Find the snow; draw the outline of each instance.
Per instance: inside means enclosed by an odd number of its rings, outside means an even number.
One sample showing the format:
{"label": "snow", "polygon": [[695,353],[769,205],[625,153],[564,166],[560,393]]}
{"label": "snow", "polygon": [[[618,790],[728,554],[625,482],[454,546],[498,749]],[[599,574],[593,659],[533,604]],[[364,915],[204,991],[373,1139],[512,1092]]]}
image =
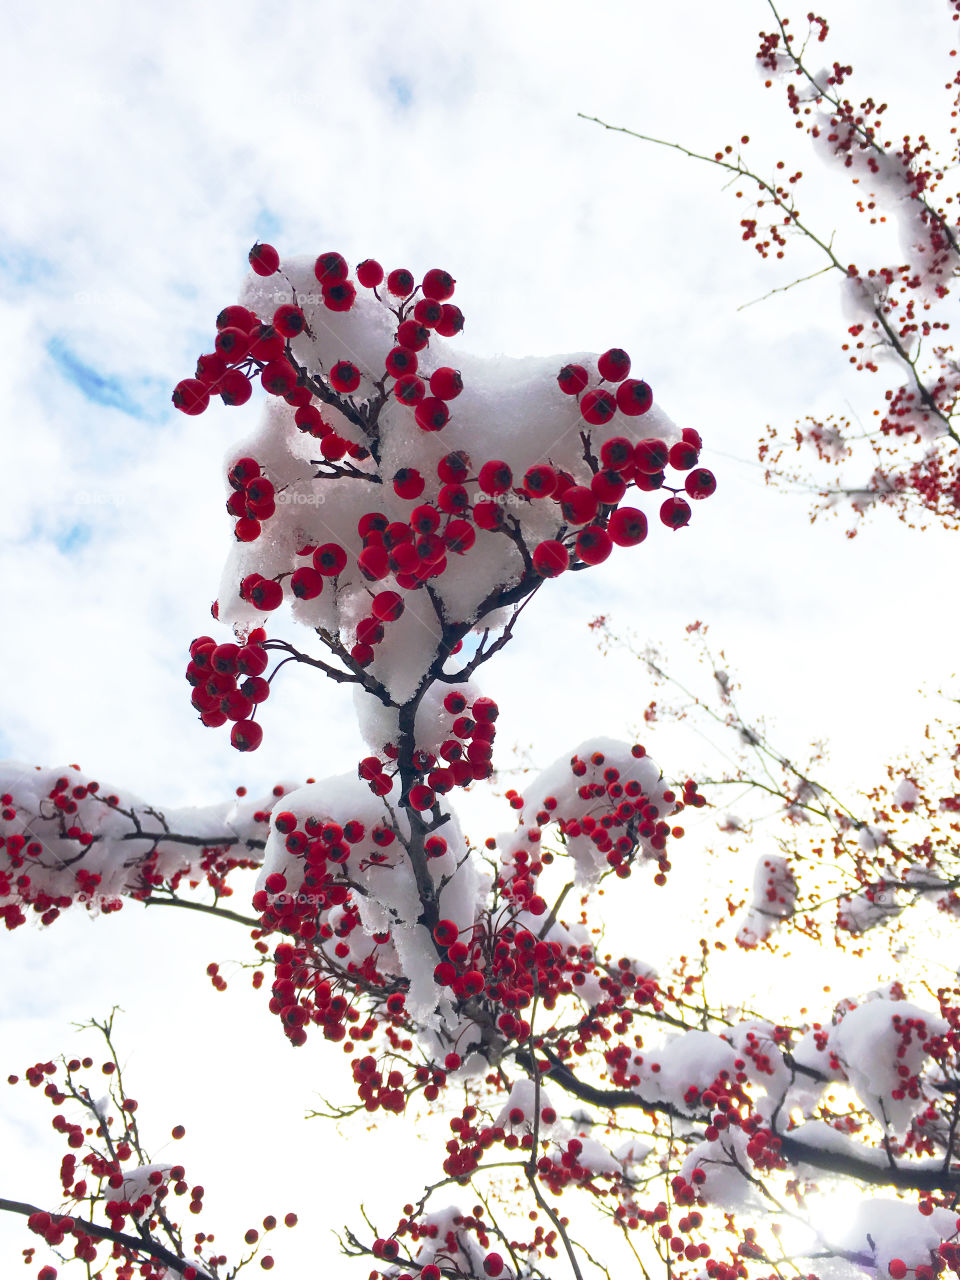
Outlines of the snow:
{"label": "snow", "polygon": [[902,911],[903,905],[898,901],[895,888],[889,887],[881,882],[855,895],[844,895],[839,900],[837,910],[838,927],[856,935],[864,933],[886,920],[896,916]]}
{"label": "snow", "polygon": [[[536,1082],[528,1078],[521,1078],[514,1082],[506,1102],[495,1119],[495,1124],[507,1128],[514,1124],[510,1119],[510,1113],[515,1107],[523,1113],[523,1118],[516,1127],[531,1128],[534,1117],[538,1115]],[[543,1119],[543,1109],[552,1108],[553,1104],[545,1089],[541,1086],[539,1092],[539,1123],[541,1130],[550,1128]]]}
{"label": "snow", "polygon": [[[519,831],[497,837],[504,864],[510,866],[518,851],[529,849],[528,831],[538,827],[537,814],[546,810],[550,815],[549,826],[559,822],[581,822],[587,816],[600,811],[602,803],[594,796],[581,794],[592,785],[601,786],[605,769],[618,769],[620,784],[637,783],[649,802],[657,807],[661,816],[669,814],[673,806],[662,797],[667,786],[656,763],[649,756],[635,757],[629,744],[599,735],[581,742],[575,750],[560,757],[538,775],[525,790]],[[564,838],[565,851],[572,858],[578,884],[590,885],[607,867],[605,855],[585,831],[575,835],[567,832]],[[641,836],[637,844],[641,858],[654,859],[659,856],[647,838]],[[570,768],[574,758],[586,765],[584,772],[574,774]]]}
{"label": "snow", "polygon": [[715,1204],[727,1210],[758,1209],[763,1199],[740,1170],[750,1170],[752,1163],[746,1151],[748,1137],[740,1128],[724,1130],[716,1140],[699,1142],[690,1150],[681,1167],[681,1174],[689,1182],[695,1170],[701,1169],[706,1177],[699,1190],[706,1204]]}
{"label": "snow", "polygon": [[751,948],[766,940],[774,931],[779,923],[791,917],[795,907],[798,891],[797,883],[787,859],[778,855],[766,855],[758,860],[755,868],[751,899],[745,916],[738,929],[737,941],[743,948]]}
{"label": "snow", "polygon": [[920,1072],[928,1057],[926,1043],[930,1036],[943,1035],[948,1029],[943,1019],[906,1001],[881,997],[863,1003],[848,1012],[831,1032],[830,1043],[862,1101],[881,1125],[903,1132],[914,1115],[926,1105],[922,1089],[913,1097],[893,1097],[894,1091],[901,1092],[905,1081],[897,1071],[900,1065],[913,1077]]}
{"label": "snow", "polygon": [[[115,904],[122,895],[149,893],[145,868],[167,880],[176,878],[203,879],[202,861],[209,851],[224,845],[236,857],[259,863],[265,830],[254,818],[255,813],[269,810],[277,800],[272,791],[203,807],[169,808],[162,812],[129,791],[102,784],[73,766],[39,768],[15,762],[0,763],[0,794],[12,796],[12,803],[0,808],[0,907],[22,901],[55,899],[61,908],[76,902],[94,913]],[[28,848],[16,861],[11,840],[25,838]],[[62,794],[74,808],[68,811],[58,809],[53,798]],[[14,890],[13,878],[29,876],[29,886]],[[58,790],[61,778],[67,783]]]}
{"label": "snow", "polygon": [[[297,555],[301,548],[334,541],[349,552],[347,567],[312,600],[294,600],[284,587],[295,621],[311,629],[321,627],[349,647],[354,642],[356,625],[369,609],[369,585],[356,563],[362,544],[356,525],[365,512],[380,512],[392,522],[408,521],[414,502],[396,495],[391,478],[402,468],[418,469],[427,485],[415,504],[435,503],[441,487],[436,464],[447,453],[463,449],[471,458],[474,475],[485,460],[504,460],[513,471],[514,485],[499,501],[529,552],[542,540],[556,537],[567,528],[559,503],[553,499],[532,500],[517,489],[527,468],[544,462],[567,472],[577,484],[589,485],[593,473],[584,456],[584,424],[576,398],[563,393],[556,382],[559,370],[568,363],[583,364],[597,381],[596,356],[581,352],[542,357],[485,359],[460,352],[456,344],[432,333],[428,346],[418,353],[418,375],[426,378],[439,367],[459,368],[465,387],[450,404],[451,418],[440,433],[418,428],[413,409],[384,394],[393,381],[384,374],[384,359],[395,344],[396,320],[388,306],[362,287],[350,311],[329,311],[318,292],[312,257],[285,258],[277,275],[265,279],[250,273],[239,300],[267,323],[281,304],[298,303],[308,326],[290,342],[294,356],[314,377],[324,375],[339,359],[350,359],[361,373],[361,385],[346,399],[358,413],[376,404],[379,459],[348,459],[355,474],[322,474],[319,440],[297,429],[294,409],[279,397],[268,396],[259,427],[227,456],[228,467],[241,456],[254,457],[277,491],[276,513],[264,521],[258,539],[233,545],[223,573],[219,595],[219,619],[242,632],[263,622],[263,614],[237,594],[241,579],[254,572],[279,580],[307,561]],[[431,593],[399,587],[393,573],[379,583],[382,589],[401,590],[406,608],[402,618],[390,624],[369,668],[398,704],[413,697],[437,655],[441,626],[500,627],[505,620],[495,603],[496,594],[517,585],[525,571],[525,559],[512,537],[475,527],[476,542],[463,553],[449,552],[456,569],[430,579]],[[676,442],[681,433],[656,403],[645,414],[629,417],[618,410],[608,424],[589,428],[593,453],[611,436]],[[322,418],[343,438],[359,445],[370,445],[362,430],[334,405],[319,404]],[[484,497],[470,480],[471,497]],[[641,496],[631,488],[631,503]]]}
{"label": "snow", "polygon": [[922,1214],[916,1205],[889,1198],[879,1198],[864,1201],[856,1207],[849,1228],[830,1242],[873,1258],[878,1275],[888,1275],[889,1262],[896,1257],[904,1262],[910,1272],[920,1264],[930,1265],[943,1241],[955,1239],[957,1232],[957,1218],[955,1213],[943,1208],[936,1208],[928,1215]]}

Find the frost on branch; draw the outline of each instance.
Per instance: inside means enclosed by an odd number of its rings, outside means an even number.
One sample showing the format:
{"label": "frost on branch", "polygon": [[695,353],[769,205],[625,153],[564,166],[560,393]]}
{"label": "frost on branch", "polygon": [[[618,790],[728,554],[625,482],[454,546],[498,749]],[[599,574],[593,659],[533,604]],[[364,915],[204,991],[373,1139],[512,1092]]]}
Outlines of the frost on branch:
{"label": "frost on branch", "polygon": [[[907,1273],[918,1277],[923,1273],[917,1268],[930,1267],[931,1257],[956,1261],[957,1217],[955,1212],[943,1208],[929,1206],[929,1212],[924,1212],[917,1206],[885,1197],[860,1204],[855,1208],[852,1221],[847,1228],[836,1233],[835,1243],[859,1255],[865,1266],[875,1268],[878,1275],[904,1278]],[[943,1242],[950,1242],[942,1253]]]}
{"label": "frost on branch", "polygon": [[26,766],[8,762],[0,764],[0,914],[9,930],[23,923],[29,908],[47,925],[76,901],[92,912],[118,910],[125,895],[145,901],[159,889],[173,894],[180,884],[205,882],[221,897],[233,892],[223,881],[230,870],[258,865],[265,838],[264,823],[278,793],[253,799],[246,797],[208,806],[158,810],[127,791],[108,789],[72,765],[61,769]]}
{"label": "frost on branch", "polygon": [[751,948],[766,940],[781,922],[792,917],[798,893],[797,883],[787,858],[776,855],[767,855],[759,860],[756,866],[751,899],[746,916],[737,932],[737,941],[742,947]]}
{"label": "frost on branch", "polygon": [[830,1035],[831,1048],[866,1106],[882,1126],[903,1132],[913,1116],[930,1101],[921,1079],[932,1043],[948,1031],[947,1023],[939,1017],[904,1001],[878,998],[866,1001],[847,1013]]}

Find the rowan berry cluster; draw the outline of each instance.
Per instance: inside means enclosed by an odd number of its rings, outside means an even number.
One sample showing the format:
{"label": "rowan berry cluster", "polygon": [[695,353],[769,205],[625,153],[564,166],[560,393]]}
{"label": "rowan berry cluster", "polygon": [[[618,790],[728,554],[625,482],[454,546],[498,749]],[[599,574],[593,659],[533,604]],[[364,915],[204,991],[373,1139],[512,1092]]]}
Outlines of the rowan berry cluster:
{"label": "rowan berry cluster", "polygon": [[[420,282],[405,268],[387,272],[371,259],[358,264],[354,283],[343,255],[325,252],[313,263],[320,296],[300,297],[272,245],[256,245],[250,259],[255,275],[283,280],[291,297],[266,314],[262,293],[256,309],[234,304],[219,313],[215,350],[199,359],[196,378],[178,383],[173,402],[187,413],[199,413],[217,393],[231,405],[243,402],[236,380],[258,376],[267,393],[291,406],[295,429],[320,443],[312,471],[296,477],[271,457],[245,454],[230,465],[228,506],[238,544],[256,544],[282,507],[315,508],[329,500],[338,503],[343,484],[362,482],[373,497],[351,527],[327,542],[302,536],[289,570],[247,560],[237,588],[240,602],[267,613],[287,602],[314,608],[298,617],[336,617],[337,628],[317,627],[325,643],[356,680],[372,691],[412,592],[432,591],[445,576],[469,581],[476,574],[477,556],[503,555],[489,539],[501,537],[515,563],[510,579],[483,604],[496,608],[497,596],[521,598],[566,570],[602,564],[615,546],[635,546],[647,538],[647,516],[637,507],[620,505],[628,490],[671,492],[659,509],[660,522],[676,530],[690,521],[690,502],[715,492],[713,473],[698,465],[701,437],[689,428],[672,444],[636,428],[654,404],[650,386],[630,374],[631,358],[617,347],[599,356],[594,375],[582,364],[566,364],[557,375],[559,416],[568,396],[578,407],[580,452],[573,463],[543,457],[518,474],[503,457],[474,457],[462,447],[434,456],[429,465],[389,465],[385,434],[392,415],[407,413],[410,430],[431,436],[447,428],[465,390],[462,372],[434,356],[431,344],[461,332],[464,314],[451,302],[455,281],[442,269],[429,270]],[[190,664],[195,703],[206,725],[234,721],[231,739],[241,750],[255,749],[262,737],[254,708],[268,693],[264,680],[242,693],[226,679],[197,682],[196,661]],[[372,297],[392,329],[393,344],[381,352],[382,368],[354,356],[321,356],[317,328],[335,326],[337,315],[363,309],[357,288]],[[462,753],[433,768],[440,786],[424,781],[416,796],[429,808],[428,790],[443,791],[450,773],[466,778],[467,761],[487,765],[481,732]],[[475,619],[466,614],[458,632],[441,638],[446,654],[456,654]],[[353,603],[357,587],[366,586],[370,611],[358,617]],[[667,467],[683,475],[682,486],[667,484]],[[618,417],[632,435],[612,433]],[[454,622],[447,608],[442,619],[445,634]],[[339,520],[314,523],[317,528],[339,528]]]}
{"label": "rowan berry cluster", "polygon": [[[270,696],[270,683],[262,677],[269,661],[267,652],[262,646],[267,634],[262,629],[251,632],[244,645],[229,643],[219,644],[209,636],[198,637],[190,644],[190,659],[185,676],[193,690],[191,701],[200,714],[201,722],[209,727],[219,727],[231,721],[231,742],[238,750],[253,750],[262,740],[262,727],[251,718],[256,707]],[[251,596],[269,594],[275,583],[253,583],[249,589]]]}

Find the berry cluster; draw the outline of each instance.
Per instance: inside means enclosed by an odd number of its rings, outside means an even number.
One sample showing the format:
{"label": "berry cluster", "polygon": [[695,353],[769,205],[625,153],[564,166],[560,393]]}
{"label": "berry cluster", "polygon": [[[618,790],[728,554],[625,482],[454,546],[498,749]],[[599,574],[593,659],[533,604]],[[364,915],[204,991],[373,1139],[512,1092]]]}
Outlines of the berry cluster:
{"label": "berry cluster", "polygon": [[[312,471],[295,477],[266,450],[236,458],[228,470],[230,512],[238,545],[255,544],[283,507],[324,503],[325,485],[352,486],[359,480],[373,498],[345,530],[340,518],[312,522],[328,540],[303,537],[311,522],[290,529],[298,549],[289,568],[277,567],[275,556],[240,560],[237,600],[263,613],[300,601],[300,619],[324,618],[317,632],[356,681],[379,695],[377,657],[390,648],[410,594],[457,578],[456,592],[477,577],[478,557],[507,557],[512,566],[492,592],[459,618],[443,607],[439,645],[445,655],[457,653],[468,630],[508,599],[515,605],[549,577],[603,563],[615,546],[635,546],[647,537],[647,517],[638,507],[620,504],[628,492],[670,491],[659,512],[661,522],[676,530],[690,521],[690,502],[713,494],[717,483],[709,470],[697,466],[702,440],[689,428],[671,445],[652,432],[646,439],[636,426],[654,406],[650,385],[629,375],[632,361],[623,349],[611,348],[597,359],[595,376],[582,364],[565,364],[558,376],[557,415],[573,399],[580,422],[578,455],[540,458],[516,473],[505,457],[473,456],[464,447],[433,455],[427,469],[420,452],[399,468],[384,441],[402,417],[420,440],[446,429],[464,390],[464,377],[430,345],[461,332],[464,314],[450,301],[455,282],[448,272],[434,267],[419,281],[403,267],[388,272],[370,258],[356,266],[354,283],[342,254],[322,253],[312,266],[321,298],[301,296],[303,277],[269,245],[256,245],[249,258],[256,277],[278,276],[292,299],[275,306],[262,291],[249,294],[253,306],[229,305],[218,315],[215,350],[200,358],[196,377],[178,384],[173,401],[186,412],[200,412],[216,392],[230,404],[243,402],[236,383],[258,375],[267,392],[291,405],[293,426],[320,444]],[[242,750],[254,749],[262,738],[249,706],[266,696],[266,682],[244,692],[207,678],[195,685],[194,703],[206,725],[233,719],[232,742]],[[377,333],[388,316],[393,342],[376,359],[336,354],[336,314],[354,311]],[[684,475],[678,488],[666,483],[667,467]],[[370,611],[358,617],[356,602],[365,589]],[[483,757],[482,734],[468,748]],[[632,434],[614,434],[617,416]],[[452,771],[465,776],[466,762]]]}
{"label": "berry cluster", "polygon": [[[193,689],[191,701],[200,714],[201,722],[209,727],[219,727],[231,721],[231,742],[238,749],[244,751],[255,749],[262,739],[262,728],[252,717],[257,706],[269,697],[270,682],[262,676],[268,664],[268,654],[262,646],[267,634],[260,628],[251,632],[243,646],[231,643],[219,644],[209,636],[198,637],[190,644],[190,661],[186,670],[186,679]],[[266,593],[277,584],[264,583],[262,591]],[[252,594],[262,590],[260,584],[254,584],[250,589]]]}
{"label": "berry cluster", "polygon": [[[443,709],[451,718],[447,732],[436,753],[417,748],[412,752],[407,772],[412,781],[406,798],[410,806],[417,811],[430,810],[437,802],[437,796],[446,794],[456,787],[469,787],[472,782],[488,778],[493,771],[492,758],[499,707],[491,697],[478,696],[469,701],[461,691],[453,690],[444,697]],[[365,757],[358,766],[359,775],[376,795],[388,795],[401,772],[398,762],[399,748],[389,742],[383,749],[386,762],[375,756]],[[446,842],[438,835],[432,838],[433,856],[439,856],[446,850]]]}

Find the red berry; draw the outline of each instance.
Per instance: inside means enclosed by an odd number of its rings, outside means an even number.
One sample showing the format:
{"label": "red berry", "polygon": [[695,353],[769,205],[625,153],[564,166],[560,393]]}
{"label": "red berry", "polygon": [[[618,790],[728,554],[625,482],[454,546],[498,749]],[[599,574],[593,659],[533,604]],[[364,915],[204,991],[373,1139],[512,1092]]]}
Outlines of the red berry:
{"label": "red berry", "polygon": [[651,407],[653,400],[652,391],[646,382],[634,379],[627,379],[618,386],[616,394],[617,407],[627,416],[638,416],[647,412]]}
{"label": "red berry", "polygon": [[602,379],[612,382],[621,382],[630,373],[631,361],[626,351],[618,348],[613,348],[602,354],[598,359],[598,370]]}
{"label": "red berry", "polygon": [[419,403],[424,398],[426,391],[426,386],[422,379],[415,374],[408,374],[397,379],[393,389],[395,397],[402,403],[408,406],[412,406]]}
{"label": "red berry", "polygon": [[460,394],[463,388],[462,378],[458,370],[445,366],[438,369],[431,375],[429,382],[431,393],[439,399],[445,401],[453,400]]}
{"label": "red berry", "polygon": [[247,331],[235,326],[228,326],[218,331],[215,343],[216,351],[230,363],[236,364],[243,360],[248,353],[250,342],[250,336]]}
{"label": "red berry", "polygon": [[361,376],[359,371],[354,364],[347,360],[340,360],[330,368],[330,384],[336,392],[353,392],[359,385]]}
{"label": "red berry", "polygon": [[380,643],[384,636],[384,629],[381,621],[375,617],[367,617],[360,620],[357,626],[357,643],[373,646]]}
{"label": "red berry", "polygon": [[609,439],[602,444],[600,456],[603,466],[609,470],[618,471],[625,470],[634,460],[634,445],[625,437],[617,436]]}
{"label": "red berry", "polygon": [[357,525],[358,535],[366,540],[371,533],[382,533],[387,529],[389,522],[387,517],[381,512],[368,512],[360,517]]}
{"label": "red berry", "polygon": [[247,720],[253,709],[253,702],[238,690],[233,690],[226,693],[220,700],[219,709],[226,719],[237,722]]}
{"label": "red berry", "polygon": [[436,507],[429,503],[425,503],[415,508],[411,514],[410,519],[410,526],[420,534],[431,534],[435,532],[441,523],[441,516]]}
{"label": "red berry", "polygon": [[436,327],[437,334],[444,337],[453,337],[464,328],[464,317],[462,312],[455,304],[444,303],[442,307],[442,316]]}
{"label": "red berry", "polygon": [[347,453],[349,446],[348,442],[332,431],[323,437],[320,443],[320,451],[324,458],[331,461],[339,460]]}
{"label": "red berry", "polygon": [[392,270],[387,277],[387,290],[395,296],[405,298],[413,291],[415,283],[413,275],[409,270],[400,268]]}
{"label": "red berry", "polygon": [[640,544],[645,539],[648,529],[646,515],[636,508],[622,507],[612,513],[607,527],[607,531],[612,541],[617,545],[626,547]]}
{"label": "red berry", "polygon": [[566,522],[575,525],[583,525],[594,519],[597,514],[599,505],[598,500],[591,489],[573,484],[564,491],[561,501],[561,508]]}
{"label": "red berry", "polygon": [[230,326],[236,326],[247,331],[260,323],[259,318],[248,309],[237,304],[233,304],[223,309],[218,315],[216,321],[217,330]]}
{"label": "red berry", "polygon": [[525,474],[523,482],[525,491],[533,498],[545,498],[551,496],[556,490],[558,486],[558,476],[553,468],[545,464],[539,464],[530,468]]}
{"label": "red berry", "polygon": [[437,504],[442,512],[451,515],[460,515],[468,511],[470,503],[466,488],[459,484],[446,484],[440,489],[437,499]]}
{"label": "red berry", "polygon": [[443,541],[448,550],[461,555],[466,553],[475,543],[476,535],[472,526],[465,519],[452,519],[447,525],[443,535]]}
{"label": "red berry", "polygon": [[294,337],[304,329],[305,323],[305,318],[301,309],[291,304],[283,304],[274,314],[272,322],[274,330],[285,338]]}
{"label": "red berry", "polygon": [[397,346],[390,351],[385,359],[385,370],[391,377],[399,378],[407,374],[416,373],[418,366],[418,358],[415,352],[409,348],[401,346]]}
{"label": "red berry", "polygon": [[604,389],[594,389],[584,394],[580,402],[580,412],[586,422],[592,425],[601,425],[609,421],[613,417],[617,407],[615,398],[610,392]]}
{"label": "red berry", "polygon": [[318,547],[313,554],[313,564],[317,571],[326,576],[336,576],[343,570],[347,562],[347,555],[345,551],[338,543],[327,543]]}
{"label": "red berry", "polygon": [[420,402],[415,408],[415,418],[418,425],[425,431],[435,432],[441,430],[449,420],[449,411],[444,401],[434,397],[428,397]]}
{"label": "red berry", "polygon": [[583,562],[592,565],[600,563],[608,557],[612,549],[612,540],[608,532],[598,525],[589,525],[579,532],[576,542],[576,553]]}
{"label": "red berry", "polygon": [[238,645],[228,643],[216,646],[209,656],[209,664],[212,670],[223,675],[234,675],[238,669],[238,657],[241,651]]}
{"label": "red berry", "polygon": [[443,308],[440,302],[427,298],[421,298],[415,305],[413,312],[413,318],[418,322],[428,328],[436,328],[442,319]]}
{"label": "red berry", "polygon": [[698,458],[699,450],[686,441],[681,441],[674,444],[669,451],[669,464],[676,470],[688,470],[694,466]]}
{"label": "red berry", "polygon": [[442,919],[434,926],[433,933],[434,939],[440,946],[449,947],[455,942],[459,936],[459,931],[458,927],[454,921],[449,919]]}
{"label": "red berry", "polygon": [[665,442],[659,439],[647,439],[639,442],[635,448],[634,457],[634,464],[638,472],[647,475],[654,475],[662,471],[669,458],[669,450]]}
{"label": "red berry", "polygon": [[348,272],[348,265],[343,256],[337,252],[327,252],[319,256],[316,260],[314,270],[317,279],[323,287],[331,287],[347,280]]}
{"label": "red berry", "polygon": [[240,693],[253,704],[259,704],[267,700],[270,694],[270,685],[268,681],[258,676],[251,676],[244,681],[240,688]]}
{"label": "red berry", "polygon": [[296,373],[289,363],[284,358],[266,364],[261,372],[261,382],[265,390],[271,394],[279,396],[285,395],[294,389],[296,382]]}
{"label": "red berry", "polygon": [[691,508],[686,501],[678,497],[674,496],[664,502],[660,509],[660,519],[665,525],[676,530],[687,524],[691,515]]}
{"label": "red berry", "polygon": [[224,403],[229,406],[238,406],[247,402],[252,394],[252,386],[248,377],[240,369],[231,369],[226,372],[220,380],[217,389]]}
{"label": "red berry", "polygon": [[254,721],[244,720],[235,723],[231,731],[231,744],[240,751],[251,751],[256,749],[262,741],[263,731],[260,725]]}
{"label": "red berry", "polygon": [[548,578],[556,577],[569,567],[569,553],[562,543],[556,540],[545,540],[538,545],[533,553],[532,560],[534,569],[541,577]]}
{"label": "red berry", "polygon": [[415,784],[411,788],[409,794],[409,800],[411,807],[419,811],[423,811],[432,807],[435,802],[435,794],[432,789],[424,784]]}
{"label": "red berry", "polygon": [[325,578],[314,568],[304,566],[295,570],[291,576],[290,583],[294,595],[300,599],[313,599],[321,594]]}
{"label": "red berry", "polygon": [[250,457],[242,457],[235,462],[228,472],[228,481],[234,489],[243,490],[251,480],[260,475],[261,471],[259,464],[256,460]]}
{"label": "red berry", "polygon": [[474,504],[472,514],[475,522],[479,528],[490,531],[501,528],[503,524],[503,510],[497,503],[490,501],[481,501]]}
{"label": "red berry", "polygon": [[440,302],[445,302],[453,295],[455,282],[453,277],[447,271],[437,268],[428,271],[424,277],[421,286],[422,293],[424,298]]}
{"label": "red berry", "polygon": [[254,607],[263,611],[270,611],[279,607],[283,599],[283,591],[280,584],[270,579],[261,578],[250,592],[249,598]]}
{"label": "red berry", "polygon": [[489,697],[482,696],[475,699],[471,707],[473,719],[479,724],[493,724],[499,716],[499,708],[497,703]]}
{"label": "red berry", "polygon": [[712,472],[705,468],[698,468],[688,474],[684,482],[684,488],[689,497],[696,499],[702,499],[710,496],[716,491],[717,483],[715,477]]}
{"label": "red berry", "polygon": [[557,380],[561,390],[567,395],[577,395],[587,386],[589,377],[586,369],[580,365],[570,364],[565,366],[560,370]]}
{"label": "red berry", "polygon": [[399,497],[407,499],[415,499],[423,492],[425,483],[423,477],[415,468],[402,468],[393,476],[393,487]]}
{"label": "red berry", "polygon": [[383,591],[374,596],[371,605],[371,611],[376,618],[384,622],[397,620],[402,614],[404,610],[404,602],[400,594],[394,591]]}
{"label": "red berry", "polygon": [[384,270],[380,263],[373,259],[366,259],[357,266],[356,271],[357,279],[363,287],[372,289],[377,287],[384,279]]}
{"label": "red berry", "polygon": [[270,324],[260,324],[250,331],[250,343],[249,354],[256,359],[266,363],[278,359],[283,355],[284,347],[284,340]]}
{"label": "red berry", "polygon": [[386,549],[381,546],[372,545],[365,548],[360,554],[357,559],[358,566],[365,577],[371,581],[378,581],[386,577],[390,571],[390,566]]}
{"label": "red berry", "polygon": [[261,525],[259,521],[250,517],[243,517],[236,521],[234,532],[236,540],[242,542],[251,542],[256,540],[259,536],[261,532]]}
{"label": "red berry", "polygon": [[181,380],[175,387],[172,394],[173,404],[181,411],[192,416],[202,413],[207,407],[209,403],[209,395],[208,388],[196,378]]}
{"label": "red berry", "polygon": [[397,329],[396,340],[398,345],[415,352],[424,349],[429,341],[429,330],[414,319],[409,319],[401,322]]}
{"label": "red berry", "polygon": [[271,245],[257,242],[249,251],[248,260],[254,272],[261,276],[268,276],[274,274],[279,266],[279,255],[276,249]]}
{"label": "red berry", "polygon": [[627,486],[619,473],[610,470],[598,472],[592,477],[590,487],[599,502],[609,505],[616,505],[625,494]]}
{"label": "red berry", "polygon": [[907,1272],[907,1268],[905,1262],[899,1258],[892,1258],[888,1264],[888,1270],[889,1274],[893,1280],[903,1280]]}
{"label": "red berry", "polygon": [[513,479],[512,472],[507,463],[499,460],[490,460],[481,467],[478,478],[479,486],[482,491],[492,496],[503,494],[510,488]]}
{"label": "red berry", "polygon": [[227,367],[226,361],[218,350],[211,353],[203,354],[198,358],[195,377],[210,388],[217,384],[225,372]]}
{"label": "red berry", "polygon": [[483,1265],[484,1271],[487,1276],[494,1277],[500,1276],[504,1268],[504,1261],[500,1254],[496,1253],[491,1253],[486,1256]]}
{"label": "red berry", "polygon": [[345,279],[336,283],[323,285],[321,291],[324,304],[328,309],[337,312],[345,312],[350,310],[356,298],[356,290],[353,284]]}
{"label": "red berry", "polygon": [[682,429],[681,435],[683,440],[698,450],[702,449],[702,439],[697,431],[692,428],[687,427]]}
{"label": "red berry", "polygon": [[267,652],[258,645],[249,642],[239,650],[236,659],[238,671],[250,676],[259,676],[266,669],[269,660]]}
{"label": "red berry", "polygon": [[262,505],[273,499],[275,492],[272,482],[266,477],[258,476],[248,483],[246,490],[246,500],[253,505]]}
{"label": "red berry", "polygon": [[439,478],[446,483],[463,483],[469,474],[471,464],[469,456],[462,449],[444,455],[437,464],[437,473]]}
{"label": "red berry", "polygon": [[373,648],[369,645],[361,642],[357,642],[351,647],[350,654],[356,664],[362,667],[369,665],[373,660],[375,656]]}

